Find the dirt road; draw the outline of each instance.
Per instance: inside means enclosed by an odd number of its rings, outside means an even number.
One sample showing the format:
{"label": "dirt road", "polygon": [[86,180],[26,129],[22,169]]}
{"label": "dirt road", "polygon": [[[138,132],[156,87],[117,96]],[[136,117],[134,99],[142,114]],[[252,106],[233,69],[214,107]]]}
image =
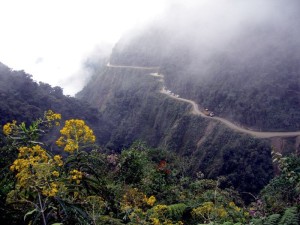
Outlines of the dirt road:
{"label": "dirt road", "polygon": [[220,121],[221,122],[230,128],[234,130],[242,133],[246,133],[258,138],[262,138],[281,137],[287,137],[300,136],[300,131],[292,132],[272,132],[256,131],[250,130],[246,128],[243,128],[223,118],[214,116],[214,117],[207,116],[202,112],[199,109],[198,105],[194,101],[182,98],[176,97],[172,95],[171,95],[164,89],[163,88],[160,92],[169,96],[172,98],[176,99],[181,101],[190,103],[193,107],[192,108],[192,113],[207,118],[214,120]]}
{"label": "dirt road", "polygon": [[160,68],[158,67],[149,67],[133,66],[117,65],[112,65],[109,63],[107,63],[107,67],[116,68],[130,68],[135,69],[150,70],[157,70]]}
{"label": "dirt road", "polygon": [[[262,138],[281,137],[291,137],[300,136],[300,131],[292,132],[273,132],[255,131],[245,128],[239,126],[223,118],[214,116],[214,117],[207,116],[202,112],[199,109],[198,104],[191,100],[186,99],[178,97],[176,97],[171,94],[164,88],[162,88],[160,92],[169,96],[170,97],[180,101],[186,102],[191,104],[192,106],[192,113],[200,116],[214,120],[219,121],[227,126],[232,129],[239,132],[248,134],[258,138]],[[118,68],[128,68],[137,69],[150,70],[159,69],[159,67],[148,67],[132,66],[116,65],[112,65],[109,63],[107,63],[107,67]],[[161,78],[160,82],[164,82],[163,78],[165,77],[161,74],[155,73],[150,73],[149,75]]]}

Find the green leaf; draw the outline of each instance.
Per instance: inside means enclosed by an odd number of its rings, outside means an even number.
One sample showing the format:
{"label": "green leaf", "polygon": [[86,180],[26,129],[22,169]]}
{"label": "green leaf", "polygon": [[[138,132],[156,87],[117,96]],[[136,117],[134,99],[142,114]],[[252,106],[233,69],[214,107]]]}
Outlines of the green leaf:
{"label": "green leaf", "polygon": [[31,211],[27,212],[24,216],[24,221],[25,221],[27,216],[31,215],[38,210],[36,208]]}

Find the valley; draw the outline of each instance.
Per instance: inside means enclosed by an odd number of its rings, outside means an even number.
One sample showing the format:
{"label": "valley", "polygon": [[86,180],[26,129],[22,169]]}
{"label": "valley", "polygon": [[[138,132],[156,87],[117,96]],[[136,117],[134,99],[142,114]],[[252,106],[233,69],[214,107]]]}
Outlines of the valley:
{"label": "valley", "polygon": [[[92,39],[100,39],[106,32],[102,24],[81,23],[91,31],[79,29],[81,22],[73,25],[78,32],[74,37],[88,37],[85,47],[71,39],[66,47],[53,51],[60,72],[52,72],[51,63],[43,46],[57,39],[64,39],[64,33],[60,31],[44,38],[38,36],[44,43],[36,42],[38,58],[25,60],[26,64],[44,69],[44,76],[51,73],[47,78],[60,77],[62,88],[34,80],[34,76],[23,70],[16,70],[0,62],[0,201],[0,225],[44,224],[139,225],[198,225],[202,224],[227,225],[300,225],[300,51],[299,0],[291,0],[288,5],[284,0],[220,1],[216,0],[192,1],[172,1],[161,15],[144,24],[135,20],[136,25],[126,32],[112,43],[99,43],[91,53],[85,52],[81,62],[71,63],[84,48],[92,48]],[[124,8],[117,3],[112,11],[104,10],[117,19],[119,26],[126,16],[133,16],[125,7],[130,2],[124,1]],[[67,95],[67,87],[79,85],[74,97]],[[93,16],[102,14],[100,7],[89,13]],[[67,33],[72,23],[61,21]],[[106,18],[105,23],[113,30],[117,26],[109,23],[113,21]],[[27,40],[28,35],[20,35],[20,30],[16,38]],[[93,30],[99,32],[100,36],[91,34]],[[67,76],[67,70],[73,71],[72,76]],[[57,14],[47,8],[52,17]],[[27,49],[26,56],[35,49]],[[63,17],[70,19],[67,11]],[[23,53],[17,44],[15,49]],[[14,10],[12,17],[17,15]]]}

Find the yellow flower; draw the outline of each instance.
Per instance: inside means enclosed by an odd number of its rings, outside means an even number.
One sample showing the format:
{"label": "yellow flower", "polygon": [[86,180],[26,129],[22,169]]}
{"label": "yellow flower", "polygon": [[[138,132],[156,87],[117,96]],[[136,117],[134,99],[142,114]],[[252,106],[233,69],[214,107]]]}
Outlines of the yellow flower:
{"label": "yellow flower", "polygon": [[229,202],[229,206],[232,207],[236,206],[235,205],[235,203],[233,202]]}
{"label": "yellow flower", "polygon": [[241,208],[237,207],[239,206],[236,206],[234,202],[230,202],[229,205],[231,207],[236,211],[239,212],[241,211]]}
{"label": "yellow flower", "polygon": [[204,202],[201,207],[200,205],[199,207],[193,209],[192,212],[192,216],[194,217],[201,216],[206,214],[210,214],[214,208],[214,206],[213,202]]}
{"label": "yellow flower", "polygon": [[83,120],[73,119],[69,120],[67,120],[64,127],[60,130],[61,136],[56,142],[56,144],[60,147],[64,147],[64,151],[71,153],[75,152],[73,151],[78,151],[80,146],[85,145],[83,144],[94,143],[95,141],[95,137],[92,130],[87,126]]}
{"label": "yellow flower", "polygon": [[234,210],[238,212],[242,211],[241,210],[241,208],[236,206],[235,208],[234,206]]}
{"label": "yellow flower", "polygon": [[217,209],[217,212],[220,217],[223,218],[227,216],[227,214],[226,210],[222,207],[222,208]]}
{"label": "yellow flower", "polygon": [[16,122],[15,119],[12,123],[8,123],[3,126],[3,132],[6,136],[10,135],[13,131],[13,130],[16,126]]}
{"label": "yellow flower", "polygon": [[157,205],[153,207],[153,210],[160,215],[161,215],[165,214],[168,210],[168,206],[166,205]]}
{"label": "yellow flower", "polygon": [[152,222],[152,225],[160,225],[161,224],[159,220],[160,219],[155,218],[151,218]]}
{"label": "yellow flower", "polygon": [[49,197],[53,197],[57,195],[58,191],[57,187],[59,186],[55,183],[53,182],[50,184],[50,188],[44,188],[44,191],[43,189],[42,194]]}
{"label": "yellow flower", "polygon": [[63,164],[62,157],[59,155],[55,155],[53,158],[55,162],[58,166],[62,166]]}
{"label": "yellow flower", "polygon": [[13,163],[10,167],[10,170],[17,173],[16,174],[17,185],[22,188],[27,189],[31,189],[35,187],[41,188],[43,195],[50,196],[55,196],[58,191],[57,189],[58,185],[54,183],[49,184],[48,182],[53,180],[57,177],[59,177],[59,172],[55,169],[61,162],[61,156],[58,155],[53,157],[53,160],[42,147],[37,145],[30,147],[20,147],[18,157]]}
{"label": "yellow flower", "polygon": [[61,120],[61,114],[55,113],[51,110],[49,110],[44,113],[44,119],[46,123],[46,124],[48,127],[52,127],[54,123],[57,127],[58,126],[60,125],[59,120]]}
{"label": "yellow flower", "polygon": [[53,171],[52,174],[53,176],[58,177],[59,176],[59,172],[57,171]]}
{"label": "yellow flower", "polygon": [[61,114],[55,113],[51,110],[47,110],[49,111],[45,112],[45,119],[48,121],[60,120],[61,118]]}
{"label": "yellow flower", "polygon": [[71,177],[70,175],[71,180],[76,182],[76,184],[80,184],[80,182],[82,178],[82,172],[79,171],[75,169],[71,171],[70,172]]}
{"label": "yellow flower", "polygon": [[146,197],[146,202],[149,206],[153,206],[156,201],[156,200],[155,196],[152,196],[147,199]]}

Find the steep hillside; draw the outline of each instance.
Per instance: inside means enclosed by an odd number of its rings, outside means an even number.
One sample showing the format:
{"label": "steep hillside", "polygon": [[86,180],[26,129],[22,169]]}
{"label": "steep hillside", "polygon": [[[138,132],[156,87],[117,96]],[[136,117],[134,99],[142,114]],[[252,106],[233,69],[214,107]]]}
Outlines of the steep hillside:
{"label": "steep hillside", "polygon": [[84,119],[94,129],[96,133],[99,132],[99,118],[97,109],[92,107],[87,103],[71,97],[64,96],[61,87],[52,87],[48,84],[42,83],[37,83],[32,80],[31,75],[27,74],[23,71],[14,71],[0,62],[0,122],[1,126],[6,123],[16,119],[19,122],[23,121],[28,123],[37,118],[42,116],[44,112],[50,109],[54,111],[62,114],[64,120],[72,118]]}
{"label": "steep hillside", "polygon": [[104,132],[100,139],[102,144],[113,151],[120,151],[124,148],[130,146],[134,140],[143,140],[150,146],[168,149],[190,158],[190,173],[194,175],[201,170],[207,177],[214,178],[221,175],[226,175],[228,184],[234,186],[241,191],[256,192],[262,188],[272,176],[273,171],[270,153],[271,149],[267,142],[236,133],[218,122],[203,118],[191,113],[191,107],[189,103],[176,100],[159,92],[163,84],[160,77],[150,75],[155,71],[132,68],[108,68],[97,76],[79,95],[84,99],[98,105],[101,112],[101,128]]}
{"label": "steep hillside", "polygon": [[[164,18],[145,27],[125,35],[113,49],[108,65],[115,65],[116,67],[109,66],[98,73],[77,96],[89,102],[101,110],[102,137],[100,143],[113,150],[120,151],[137,139],[146,141],[149,146],[166,148],[191,157],[191,172],[203,171],[207,177],[228,176],[228,182],[243,191],[257,191],[266,184],[273,171],[270,156],[270,143],[285,153],[299,150],[299,140],[295,138],[274,138],[269,142],[237,133],[218,122],[190,114],[191,107],[189,103],[170,98],[160,92],[162,85],[183,98],[195,101],[201,109],[208,108],[217,115],[247,129],[270,131],[300,131],[300,69],[299,14],[296,10],[300,3],[291,0],[289,6],[281,0],[263,2],[255,0],[251,2],[228,1],[216,4],[214,0],[202,4],[196,3],[191,7],[183,5],[175,5],[169,9]],[[152,71],[144,70],[138,67],[159,67],[158,72],[164,75],[164,85],[159,78],[148,75]]]}
{"label": "steep hillside", "polygon": [[[299,20],[299,14],[296,9],[300,7],[298,1],[290,1],[288,5],[281,1],[266,1],[260,5],[260,11],[249,3],[235,3],[230,0],[221,13],[214,3],[205,5],[197,4],[193,7],[173,7],[166,15],[163,20],[158,21],[141,30],[131,33],[123,38],[115,47],[110,60],[111,64],[120,65],[149,66],[160,66],[160,70],[165,76],[166,84],[168,88],[186,98],[194,100],[202,106],[210,109],[220,116],[250,128],[258,130],[283,131],[289,130],[293,131],[300,130],[300,63]],[[253,1],[254,5],[259,1]]]}

